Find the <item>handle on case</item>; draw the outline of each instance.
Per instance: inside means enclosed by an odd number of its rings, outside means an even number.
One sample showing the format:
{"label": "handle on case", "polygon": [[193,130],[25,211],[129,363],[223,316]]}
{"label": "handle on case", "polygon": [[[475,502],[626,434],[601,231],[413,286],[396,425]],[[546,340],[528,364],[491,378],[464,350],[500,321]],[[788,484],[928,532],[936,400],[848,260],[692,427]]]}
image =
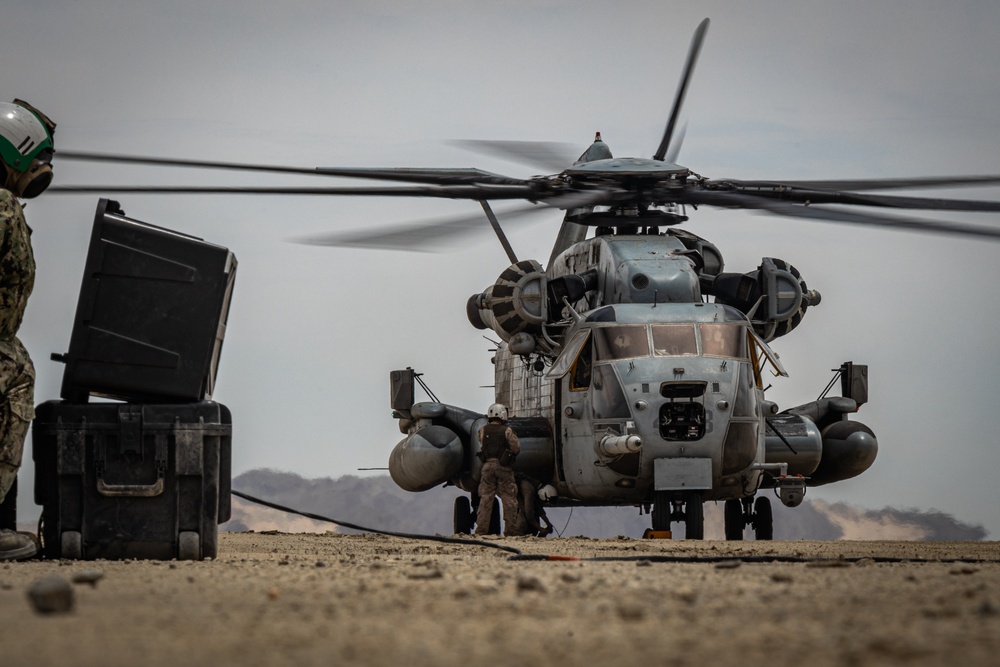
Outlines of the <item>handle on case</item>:
{"label": "handle on case", "polygon": [[153,483],[148,485],[134,484],[113,485],[105,483],[102,477],[97,477],[97,492],[103,496],[112,497],[154,497],[162,494],[164,487],[164,479],[162,475]]}

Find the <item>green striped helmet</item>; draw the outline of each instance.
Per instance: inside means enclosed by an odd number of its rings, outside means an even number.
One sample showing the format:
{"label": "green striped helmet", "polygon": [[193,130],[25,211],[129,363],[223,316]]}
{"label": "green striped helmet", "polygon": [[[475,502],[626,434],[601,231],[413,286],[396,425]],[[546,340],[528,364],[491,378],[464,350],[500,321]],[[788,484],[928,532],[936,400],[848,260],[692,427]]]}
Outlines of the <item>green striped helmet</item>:
{"label": "green striped helmet", "polygon": [[42,121],[34,112],[20,105],[12,103],[0,103],[0,159],[19,173],[26,171],[36,157],[45,150],[52,151],[54,146],[51,134]]}

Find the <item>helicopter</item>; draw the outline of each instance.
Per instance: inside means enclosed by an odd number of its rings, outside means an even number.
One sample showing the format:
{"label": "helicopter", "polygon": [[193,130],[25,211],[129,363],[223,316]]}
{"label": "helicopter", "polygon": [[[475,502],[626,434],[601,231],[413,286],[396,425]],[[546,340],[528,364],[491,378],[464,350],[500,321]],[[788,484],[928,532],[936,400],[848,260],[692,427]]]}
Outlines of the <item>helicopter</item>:
{"label": "helicopter", "polygon": [[[773,529],[768,491],[774,488],[784,505],[799,505],[807,488],[852,478],[870,467],[878,451],[872,430],[849,417],[867,400],[867,366],[846,362],[838,369],[843,397],[821,398],[781,412],[764,398],[764,372],[769,364],[778,375],[786,373],[767,343],[790,333],[821,300],[789,262],[765,257],[754,271],[727,274],[722,255],[714,244],[678,227],[699,206],[758,210],[776,215],[997,238],[999,231],[983,227],[843,210],[843,206],[998,212],[1000,203],[870,194],[874,190],[997,183],[1000,177],[815,181],[710,180],[676,163],[680,142],[674,137],[687,86],[708,27],[707,19],[695,33],[664,135],[652,158],[615,158],[599,135],[575,163],[552,175],[520,180],[475,169],[302,169],[61,152],[59,158],[316,174],[420,184],[393,188],[254,188],[262,193],[439,197],[480,201],[511,262],[494,284],[472,295],[465,307],[472,326],[500,337],[494,353],[496,400],[508,406],[524,448],[514,467],[556,487],[558,505],[637,505],[650,511],[653,531],[666,531],[673,522],[684,523],[687,538],[703,537],[705,501],[724,501],[726,538],[739,539],[750,525],[759,539],[770,539]],[[420,375],[406,369],[391,374],[391,404],[405,437],[390,454],[389,472],[400,487],[415,492],[451,483],[471,495],[456,499],[454,531],[470,532],[475,507],[481,413],[432,401],[416,403],[412,394]],[[525,199],[532,204],[505,214],[507,218],[555,208],[566,211],[546,266],[515,256],[488,202]],[[318,244],[387,247],[430,243],[468,224],[460,218],[417,232],[382,229],[370,234],[336,235],[310,240]],[[481,142],[487,150],[523,152],[531,147],[509,143]],[[250,192],[247,188],[170,188],[174,192]],[[96,188],[101,191],[158,192],[156,188]],[[77,185],[49,191],[86,191]]]}

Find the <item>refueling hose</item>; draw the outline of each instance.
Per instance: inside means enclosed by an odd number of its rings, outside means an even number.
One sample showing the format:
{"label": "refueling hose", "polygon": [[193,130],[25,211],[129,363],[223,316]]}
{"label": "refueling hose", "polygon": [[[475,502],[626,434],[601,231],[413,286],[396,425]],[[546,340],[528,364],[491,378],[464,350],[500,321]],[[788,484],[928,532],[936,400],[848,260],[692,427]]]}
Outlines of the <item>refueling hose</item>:
{"label": "refueling hose", "polygon": [[808,557],[770,554],[762,555],[729,556],[693,555],[674,555],[652,554],[648,555],[577,557],[554,554],[525,554],[519,549],[482,540],[397,532],[371,528],[292,508],[258,498],[233,489],[231,494],[256,504],[319,521],[331,523],[358,531],[416,540],[430,541],[467,546],[481,546],[510,553],[509,561],[576,561],[599,562],[644,561],[652,563],[762,563],[817,563],[835,566],[860,562],[893,563],[1000,563],[1000,559],[954,558],[913,558],[870,556],[828,558],[824,557]]}
{"label": "refueling hose", "polygon": [[434,541],[444,543],[482,546],[496,549],[518,555],[522,555],[521,551],[515,548],[480,540],[448,537],[437,535],[428,535],[397,532],[371,528],[307,512],[284,506],[252,496],[236,490],[231,490],[232,495],[257,504],[274,509],[306,517],[315,520],[331,523],[359,531],[409,539]]}

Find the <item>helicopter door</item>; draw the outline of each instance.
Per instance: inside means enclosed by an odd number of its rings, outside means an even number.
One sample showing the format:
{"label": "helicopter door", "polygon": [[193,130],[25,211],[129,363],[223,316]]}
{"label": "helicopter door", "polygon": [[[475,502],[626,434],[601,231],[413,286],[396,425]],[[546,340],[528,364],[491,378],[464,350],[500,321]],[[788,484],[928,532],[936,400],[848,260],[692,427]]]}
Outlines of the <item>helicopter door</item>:
{"label": "helicopter door", "polygon": [[555,390],[558,394],[557,403],[558,408],[554,414],[556,469],[558,480],[565,483],[569,477],[571,486],[582,473],[578,466],[574,469],[572,462],[566,460],[565,446],[582,438],[593,439],[590,434],[589,397],[593,350],[590,328],[578,331],[572,336],[546,376],[555,381]]}
{"label": "helicopter door", "polygon": [[547,374],[547,377],[554,379],[563,377],[573,366],[576,361],[579,354],[590,337],[590,329],[584,329],[576,332],[565,347],[563,351],[555,361]]}
{"label": "helicopter door", "polygon": [[753,365],[755,377],[758,389],[763,387],[762,374],[766,363],[769,363],[772,367],[772,371],[775,376],[788,377],[788,374],[781,363],[779,357],[769,347],[752,329],[748,328],[747,331],[749,335],[749,349],[751,358]]}

